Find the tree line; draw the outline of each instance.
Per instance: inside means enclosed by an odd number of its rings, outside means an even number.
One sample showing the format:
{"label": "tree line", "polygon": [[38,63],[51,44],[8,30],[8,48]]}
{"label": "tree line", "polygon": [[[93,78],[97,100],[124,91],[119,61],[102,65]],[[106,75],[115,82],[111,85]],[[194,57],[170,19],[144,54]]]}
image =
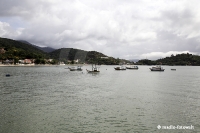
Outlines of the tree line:
{"label": "tree line", "polygon": [[169,57],[161,58],[163,59],[153,60],[154,61],[146,59],[140,60],[135,64],[142,65],[173,65],[171,66],[175,65],[179,65],[186,66],[184,65],[200,66],[200,56],[196,55],[194,55],[187,53],[186,54],[185,53],[174,55],[173,54]]}

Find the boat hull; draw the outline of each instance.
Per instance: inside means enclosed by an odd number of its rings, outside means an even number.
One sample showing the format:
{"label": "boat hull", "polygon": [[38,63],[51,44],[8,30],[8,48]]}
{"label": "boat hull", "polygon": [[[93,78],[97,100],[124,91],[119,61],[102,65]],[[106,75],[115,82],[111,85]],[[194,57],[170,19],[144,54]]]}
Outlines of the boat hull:
{"label": "boat hull", "polygon": [[151,71],[164,71],[166,69],[159,69],[161,70],[155,69],[150,68]]}
{"label": "boat hull", "polygon": [[86,69],[87,72],[90,73],[99,73],[101,71],[95,70],[91,71]]}
{"label": "boat hull", "polygon": [[124,68],[119,69],[121,68],[119,68],[115,68],[115,70],[127,70]]}
{"label": "boat hull", "polygon": [[132,68],[126,67],[126,69],[129,69],[138,70],[138,68]]}
{"label": "boat hull", "polygon": [[120,66],[118,67],[114,67],[115,70],[126,70],[126,67]]}
{"label": "boat hull", "polygon": [[67,67],[71,70],[69,71],[82,71],[82,68],[78,67],[78,68],[73,67],[71,68]]}
{"label": "boat hull", "polygon": [[138,70],[138,66],[126,66],[126,69]]}

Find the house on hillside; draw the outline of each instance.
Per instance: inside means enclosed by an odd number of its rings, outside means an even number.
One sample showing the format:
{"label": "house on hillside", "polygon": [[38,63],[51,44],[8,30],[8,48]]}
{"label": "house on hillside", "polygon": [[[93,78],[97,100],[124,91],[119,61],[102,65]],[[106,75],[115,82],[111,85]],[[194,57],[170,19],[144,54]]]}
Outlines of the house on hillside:
{"label": "house on hillside", "polygon": [[74,59],[74,63],[78,63],[80,59],[76,59],[75,61]]}
{"label": "house on hillside", "polygon": [[19,64],[24,64],[24,60],[19,60],[19,62],[18,60]]}
{"label": "house on hillside", "polygon": [[21,64],[33,64],[34,63],[34,59],[23,59],[25,60],[20,60],[18,61],[20,65]]}
{"label": "house on hillside", "polygon": [[54,59],[48,59],[45,61],[50,62],[54,61],[52,60]]}
{"label": "house on hillside", "polygon": [[14,60],[10,60],[6,59],[8,60],[3,60],[3,62],[2,63],[6,65],[13,65],[14,64]]}
{"label": "house on hillside", "polygon": [[6,51],[5,52],[4,48],[0,48],[0,54],[4,54]]}
{"label": "house on hillside", "polygon": [[32,64],[33,63],[31,59],[24,59],[24,64]]}
{"label": "house on hillside", "polygon": [[49,64],[53,63],[54,59],[44,59],[45,61],[45,63]]}

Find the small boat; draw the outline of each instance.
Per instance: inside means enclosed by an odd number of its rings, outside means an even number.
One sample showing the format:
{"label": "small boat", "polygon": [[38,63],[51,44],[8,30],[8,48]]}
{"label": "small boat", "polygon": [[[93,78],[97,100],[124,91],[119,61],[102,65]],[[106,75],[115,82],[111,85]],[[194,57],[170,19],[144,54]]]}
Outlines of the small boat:
{"label": "small boat", "polygon": [[87,69],[85,70],[89,73],[99,73],[100,71],[99,72],[99,68],[96,67],[96,63],[93,67],[93,63],[92,65],[92,70],[87,70]]}
{"label": "small boat", "polygon": [[176,69],[172,69],[170,70],[176,71]]}
{"label": "small boat", "polygon": [[138,70],[139,69],[138,66],[128,66],[130,67],[126,67],[126,69],[131,69]]}
{"label": "small boat", "polygon": [[160,66],[156,66],[149,69],[152,71],[164,71],[166,69],[164,69]]}
{"label": "small boat", "polygon": [[77,68],[73,67],[70,68],[69,66],[70,71],[82,71],[82,70],[81,66],[77,66]]}
{"label": "small boat", "polygon": [[10,74],[6,74],[6,77],[10,77],[11,75]]}
{"label": "small boat", "polygon": [[81,66],[77,66],[77,71],[82,71],[82,70]]}
{"label": "small boat", "polygon": [[118,67],[113,68],[116,70],[126,70],[126,67],[122,66],[118,66]]}

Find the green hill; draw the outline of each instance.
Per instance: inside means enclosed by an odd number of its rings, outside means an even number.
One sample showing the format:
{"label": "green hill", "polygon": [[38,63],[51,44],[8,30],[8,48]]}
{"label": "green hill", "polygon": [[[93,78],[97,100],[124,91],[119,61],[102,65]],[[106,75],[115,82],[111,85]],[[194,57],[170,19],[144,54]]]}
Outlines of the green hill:
{"label": "green hill", "polygon": [[121,62],[130,62],[126,60],[116,59],[112,57],[109,57],[99,52],[95,51],[86,51],[78,49],[70,48],[63,48],[55,50],[54,51],[49,53],[45,52],[31,44],[25,41],[18,41],[10,39],[4,38],[0,38],[0,60],[13,59],[14,59],[15,63],[19,61],[17,60],[24,59],[36,59],[35,62],[35,63],[39,64],[41,63],[43,64],[47,62],[48,61],[44,59],[50,59],[48,58],[54,59],[52,63],[57,63],[60,61],[64,62],[65,63],[75,63],[76,60],[78,60],[78,63],[86,63],[90,64],[91,63],[100,64],[113,65],[117,65]]}
{"label": "green hill", "polygon": [[[14,40],[0,37],[0,60],[12,59],[16,62],[21,59],[36,59],[36,63],[46,63],[45,59],[49,59],[50,58],[54,59],[52,63],[56,63],[60,61],[67,63],[75,63],[76,60],[78,60],[78,63],[89,63],[87,64],[93,63],[98,64],[113,65],[117,65],[121,63],[129,63],[131,62],[126,60],[120,59],[116,59],[112,57],[109,57],[99,52],[95,51],[86,51],[78,49],[70,48],[63,48],[52,51],[54,52],[47,53],[38,48],[33,45],[29,45],[27,42],[19,41]],[[154,61],[145,59],[144,60],[140,60],[135,64],[148,65],[189,65],[200,66],[200,56],[187,53],[188,54],[184,54],[172,55],[169,57],[164,58],[160,59]]]}
{"label": "green hill", "polygon": [[54,48],[48,47],[40,47],[32,44],[24,40],[16,40],[23,43],[28,44],[34,47],[36,47],[36,48],[41,50],[46,53],[49,53],[55,50]]}
{"label": "green hill", "polygon": [[184,54],[179,54],[175,56],[173,55],[170,56],[172,57],[167,57],[162,59],[158,59],[157,62],[158,63],[162,63],[164,65],[194,65],[192,66],[200,65],[200,56],[196,55],[189,54],[189,53],[186,54],[182,53]]}
{"label": "green hill", "polygon": [[71,48],[62,48],[57,50],[56,50],[50,53],[50,57],[57,60],[62,61],[66,63],[70,61],[70,62],[75,63],[72,61],[77,60],[79,60],[79,63],[86,63],[91,64],[89,63],[103,64],[110,65],[119,64],[120,60],[121,59],[116,59],[112,57],[109,57],[99,52],[93,51],[87,51]]}
{"label": "green hill", "polygon": [[1,52],[0,56],[0,60],[11,59],[16,59],[14,60],[23,59],[31,59],[44,58],[48,58],[48,54],[47,54],[41,50],[40,50],[33,46],[29,45],[25,43],[19,42],[21,41],[17,41],[10,39],[4,38],[0,38],[0,49],[6,52]]}
{"label": "green hill", "polygon": [[187,53],[188,54],[181,53],[183,54],[172,55],[169,57],[167,57],[153,61],[147,59],[141,60],[138,61],[137,64],[146,65],[185,65],[200,66],[200,56],[196,55],[194,55]]}

